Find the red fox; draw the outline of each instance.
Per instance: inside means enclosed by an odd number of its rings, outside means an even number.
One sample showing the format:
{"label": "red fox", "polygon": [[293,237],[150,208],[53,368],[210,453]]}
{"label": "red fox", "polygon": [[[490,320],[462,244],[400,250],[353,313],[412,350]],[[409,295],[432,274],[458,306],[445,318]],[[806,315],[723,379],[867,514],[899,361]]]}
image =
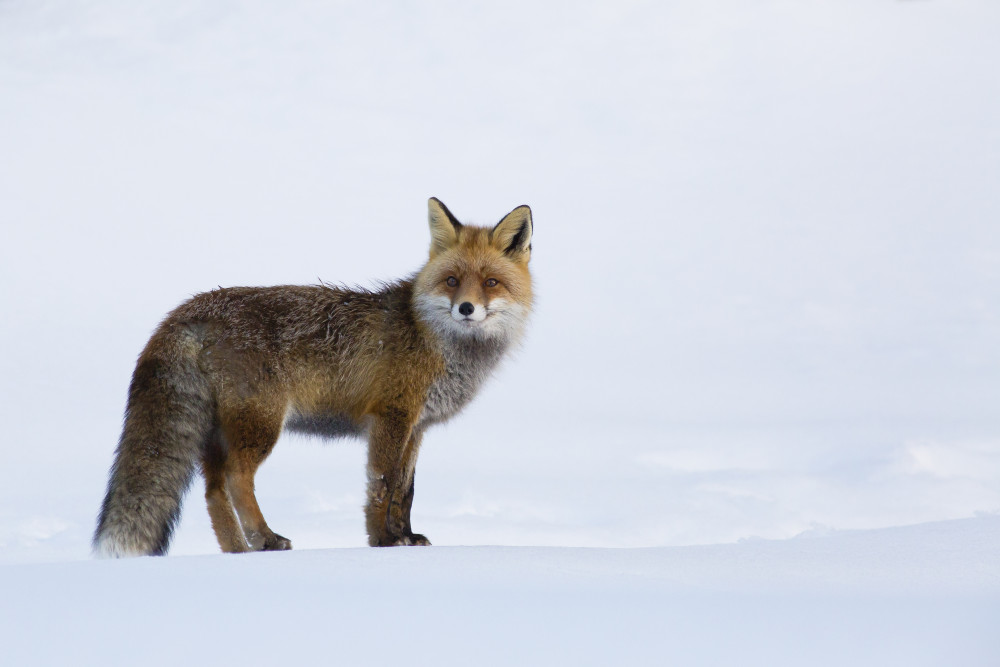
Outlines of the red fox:
{"label": "red fox", "polygon": [[370,292],[327,285],[224,288],[197,295],[168,314],[141,353],[130,384],[123,427],[93,541],[97,556],[163,555],[167,551],[183,495],[200,463],[212,526],[223,552],[291,549],[291,542],[268,527],[254,495],[254,475],[284,429],[331,437],[358,436],[368,439],[366,530],[371,546],[429,545],[427,538],[412,531],[410,517],[414,491],[414,471],[423,433],[429,426],[450,419],[469,402],[506,352],[521,338],[533,302],[529,264],[533,226],[530,207],[518,206],[492,228],[463,225],[436,197],[429,200],[430,258],[418,273]]}

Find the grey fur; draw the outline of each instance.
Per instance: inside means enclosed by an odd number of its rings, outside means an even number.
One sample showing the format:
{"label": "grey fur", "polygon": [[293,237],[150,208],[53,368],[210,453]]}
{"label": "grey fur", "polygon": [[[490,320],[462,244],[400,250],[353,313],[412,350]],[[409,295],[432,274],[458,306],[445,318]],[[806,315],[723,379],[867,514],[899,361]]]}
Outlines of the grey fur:
{"label": "grey fur", "polygon": [[287,431],[330,438],[353,437],[362,437],[367,429],[367,425],[356,422],[345,415],[335,414],[321,414],[303,415],[291,410],[285,420],[285,427]]}
{"label": "grey fur", "polygon": [[[123,429],[110,475],[93,542],[95,553],[104,556],[121,556],[145,554],[161,555],[165,553],[180,511],[181,498],[192,480],[197,462],[213,428],[213,408],[208,382],[199,369],[196,356],[201,344],[195,331],[181,329],[172,337],[162,327],[157,334],[166,342],[159,349],[167,354],[145,355],[139,360],[131,382]],[[147,474],[152,469],[157,471],[156,475]]]}
{"label": "grey fur", "polygon": [[488,378],[503,356],[508,346],[508,340],[482,340],[469,337],[461,338],[452,336],[443,350],[447,373],[433,382],[429,388],[426,401],[418,425],[420,429],[436,423],[444,421],[455,415],[475,396],[483,382]]}

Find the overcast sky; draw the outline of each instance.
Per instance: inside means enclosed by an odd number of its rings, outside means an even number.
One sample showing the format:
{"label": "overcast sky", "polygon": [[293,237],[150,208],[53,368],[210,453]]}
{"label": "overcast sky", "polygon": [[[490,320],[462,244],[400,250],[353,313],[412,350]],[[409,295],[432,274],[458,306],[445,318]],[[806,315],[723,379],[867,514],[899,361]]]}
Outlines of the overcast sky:
{"label": "overcast sky", "polygon": [[[524,349],[489,389],[478,414],[497,410],[547,426],[599,422],[620,425],[805,428],[817,442],[830,427],[857,433],[844,447],[861,447],[886,430],[899,442],[976,441],[992,466],[1000,455],[1000,91],[999,4],[987,2],[793,2],[605,3],[472,5],[458,2],[376,8],[360,3],[296,3],[277,15],[262,2],[186,2],[2,4],[0,11],[0,221],[1,404],[6,427],[0,469],[58,459],[86,461],[87,471],[106,468],[118,432],[127,382],[136,356],[160,317],[191,294],[219,286],[331,281],[367,285],[417,270],[427,253],[426,198],[437,195],[464,221],[491,224],[520,203],[534,208],[537,309]],[[669,445],[653,436],[650,456]]]}

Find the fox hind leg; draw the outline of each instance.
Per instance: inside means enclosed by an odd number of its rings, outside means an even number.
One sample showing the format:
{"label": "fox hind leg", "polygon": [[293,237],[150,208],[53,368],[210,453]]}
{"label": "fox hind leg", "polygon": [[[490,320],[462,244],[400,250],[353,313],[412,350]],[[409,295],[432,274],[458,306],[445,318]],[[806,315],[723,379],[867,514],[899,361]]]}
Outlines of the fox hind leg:
{"label": "fox hind leg", "polygon": [[227,487],[240,520],[246,540],[252,550],[288,550],[293,547],[290,540],[272,531],[265,521],[256,499],[254,491],[254,478],[256,467],[239,467],[227,474]]}
{"label": "fox hind leg", "polygon": [[226,553],[238,553],[250,551],[236,515],[226,487],[226,447],[217,431],[209,441],[202,462],[206,488],[206,501],[212,526],[222,551]]}
{"label": "fox hind leg", "polygon": [[223,416],[222,431],[229,448],[225,470],[226,488],[250,550],[287,550],[292,548],[291,540],[273,532],[267,524],[256,499],[254,478],[258,468],[271,452],[279,437],[284,415],[280,409],[263,410],[258,406],[239,409]]}

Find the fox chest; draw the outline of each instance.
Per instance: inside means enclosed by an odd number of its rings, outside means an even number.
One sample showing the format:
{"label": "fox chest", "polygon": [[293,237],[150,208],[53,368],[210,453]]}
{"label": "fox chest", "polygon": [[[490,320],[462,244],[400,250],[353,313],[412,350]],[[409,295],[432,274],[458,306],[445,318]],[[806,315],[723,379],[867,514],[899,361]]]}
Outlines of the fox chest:
{"label": "fox chest", "polygon": [[499,360],[500,353],[473,355],[453,355],[445,358],[445,371],[430,384],[418,425],[423,427],[447,420],[464,408],[475,396]]}

